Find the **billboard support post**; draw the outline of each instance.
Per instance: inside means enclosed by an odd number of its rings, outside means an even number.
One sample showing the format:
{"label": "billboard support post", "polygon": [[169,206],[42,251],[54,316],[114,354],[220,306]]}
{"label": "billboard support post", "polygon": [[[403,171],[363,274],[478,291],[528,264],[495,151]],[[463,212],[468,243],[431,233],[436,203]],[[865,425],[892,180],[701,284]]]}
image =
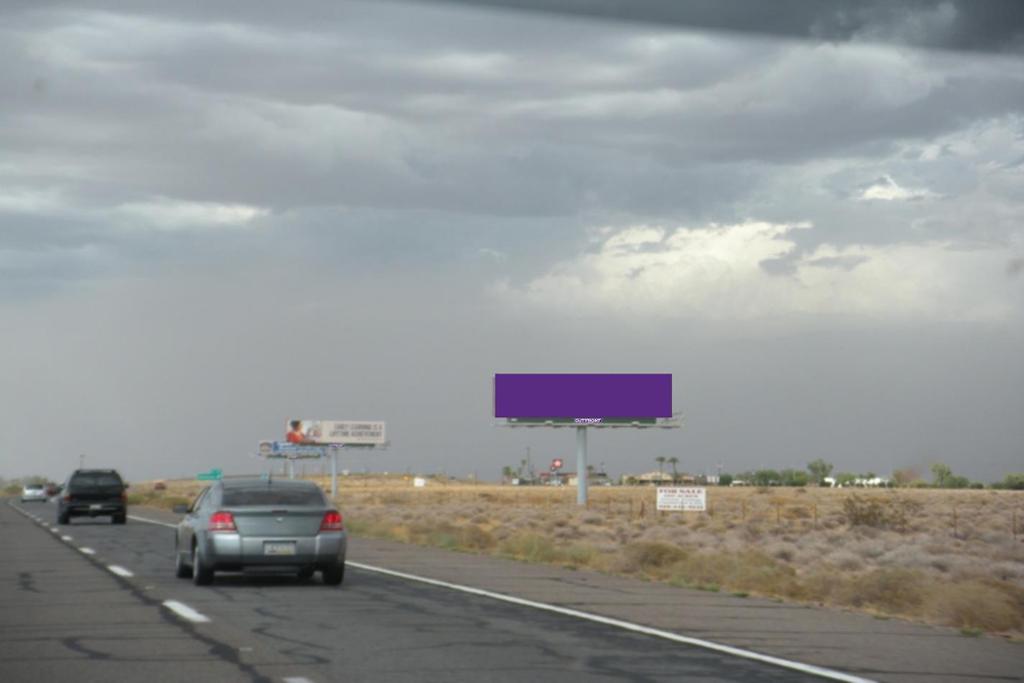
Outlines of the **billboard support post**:
{"label": "billboard support post", "polygon": [[586,506],[588,501],[588,482],[587,455],[587,431],[586,427],[581,425],[576,428],[577,481],[577,504],[580,506]]}
{"label": "billboard support post", "polygon": [[332,500],[336,497],[337,491],[337,455],[338,449],[334,448],[330,449],[331,457],[331,492]]}

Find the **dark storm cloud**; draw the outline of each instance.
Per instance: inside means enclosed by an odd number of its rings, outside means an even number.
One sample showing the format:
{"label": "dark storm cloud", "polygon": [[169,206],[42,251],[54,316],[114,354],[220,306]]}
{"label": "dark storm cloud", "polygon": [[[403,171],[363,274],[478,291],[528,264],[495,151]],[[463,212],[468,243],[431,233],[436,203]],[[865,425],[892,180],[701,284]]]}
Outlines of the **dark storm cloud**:
{"label": "dark storm cloud", "polygon": [[[615,472],[649,468],[654,454],[685,447],[688,467],[790,465],[824,454],[848,470],[876,469],[940,455],[995,478],[1020,454],[1019,320],[1006,312],[1021,296],[1014,264],[1021,245],[1024,69],[1012,49],[1017,15],[979,14],[974,3],[750,3],[634,3],[627,7],[664,13],[645,22],[589,21],[582,14],[484,11],[456,3],[117,2],[5,2],[0,9],[0,354],[0,408],[15,427],[0,436],[0,458],[36,437],[35,452],[55,477],[64,475],[62,453],[103,453],[134,478],[193,473],[221,454],[232,472],[254,467],[247,455],[254,440],[274,435],[287,414],[390,419],[396,447],[373,468],[496,472],[523,447],[519,436],[493,429],[487,413],[487,378],[495,371],[674,371],[691,428],[650,442],[615,435],[592,446]],[[639,290],[630,316],[602,304],[590,315],[581,301],[613,293],[552,286],[545,310],[535,310],[521,293],[565,262],[599,256],[607,240],[633,225],[700,230],[750,220],[815,225],[791,234],[783,257],[751,260],[765,316],[778,315],[772,291],[801,295],[798,273],[828,284],[859,276],[885,284],[887,271],[870,271],[881,257],[938,281],[975,248],[986,256],[959,275],[958,311],[992,303],[987,323],[927,324],[949,312],[941,304],[913,319],[810,314],[736,325],[692,317],[670,296],[648,316],[640,305],[673,289]],[[712,273],[744,245],[714,243],[694,271]],[[638,288],[660,269],[642,260],[625,271]],[[621,251],[640,259],[664,248],[647,242]],[[556,453],[565,443],[549,434],[535,444]],[[968,48],[948,52],[905,49],[906,44]],[[916,254],[936,259],[936,270],[917,269]],[[883,178],[887,197],[864,197]],[[44,429],[55,414],[65,427],[58,433]],[[716,286],[695,276],[691,292]],[[757,248],[777,255],[777,245],[761,239]]]}
{"label": "dark storm cloud", "polygon": [[423,0],[452,2],[475,7],[564,14],[615,21],[636,22],[801,39],[844,41],[861,38],[946,49],[992,51],[1024,49],[1024,6],[1016,0],[776,0],[769,2],[754,0],[499,0]]}

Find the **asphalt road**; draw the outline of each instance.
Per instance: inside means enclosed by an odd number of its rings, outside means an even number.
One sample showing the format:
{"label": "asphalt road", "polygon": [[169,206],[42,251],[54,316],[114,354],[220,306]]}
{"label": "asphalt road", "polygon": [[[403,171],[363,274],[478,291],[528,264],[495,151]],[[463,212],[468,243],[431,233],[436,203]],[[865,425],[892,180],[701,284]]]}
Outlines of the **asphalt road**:
{"label": "asphalt road", "polygon": [[[124,526],[111,525],[106,518],[74,520],[54,534],[55,516],[52,504],[13,504],[44,521],[40,524],[4,503],[0,507],[0,677],[7,683],[26,681],[190,681],[284,681],[290,683],[341,681],[664,681],[819,681],[811,675],[579,619],[349,567],[343,587],[327,588],[316,578],[304,581],[290,576],[218,575],[213,587],[197,587],[173,576],[173,529],[131,520]],[[173,600],[208,620],[197,624],[175,613],[163,603]]]}

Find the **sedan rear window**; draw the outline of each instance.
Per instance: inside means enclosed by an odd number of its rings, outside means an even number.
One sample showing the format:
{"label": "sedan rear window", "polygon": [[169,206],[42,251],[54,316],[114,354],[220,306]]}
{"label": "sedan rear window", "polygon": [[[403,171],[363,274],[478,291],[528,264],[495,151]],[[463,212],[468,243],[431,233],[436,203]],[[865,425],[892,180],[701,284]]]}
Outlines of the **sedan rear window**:
{"label": "sedan rear window", "polygon": [[123,485],[121,479],[115,474],[108,474],[99,473],[95,474],[83,474],[75,475],[70,482],[72,486],[78,488],[107,488],[120,487]]}
{"label": "sedan rear window", "polygon": [[40,490],[44,487],[40,484],[28,484],[25,488],[29,490]]}
{"label": "sedan rear window", "polygon": [[239,488],[225,489],[223,495],[223,505],[227,507],[234,506],[249,506],[280,505],[311,506],[324,504],[324,498],[318,488],[281,488],[262,487],[258,488]]}

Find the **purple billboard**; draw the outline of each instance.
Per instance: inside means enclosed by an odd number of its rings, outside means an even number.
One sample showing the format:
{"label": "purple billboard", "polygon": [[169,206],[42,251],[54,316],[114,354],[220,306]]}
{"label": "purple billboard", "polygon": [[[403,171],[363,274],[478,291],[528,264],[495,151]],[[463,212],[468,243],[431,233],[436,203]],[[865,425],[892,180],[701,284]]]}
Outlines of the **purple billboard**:
{"label": "purple billboard", "polygon": [[672,375],[666,374],[494,374],[494,414],[496,418],[523,419],[542,419],[588,421],[634,420],[672,417]]}

